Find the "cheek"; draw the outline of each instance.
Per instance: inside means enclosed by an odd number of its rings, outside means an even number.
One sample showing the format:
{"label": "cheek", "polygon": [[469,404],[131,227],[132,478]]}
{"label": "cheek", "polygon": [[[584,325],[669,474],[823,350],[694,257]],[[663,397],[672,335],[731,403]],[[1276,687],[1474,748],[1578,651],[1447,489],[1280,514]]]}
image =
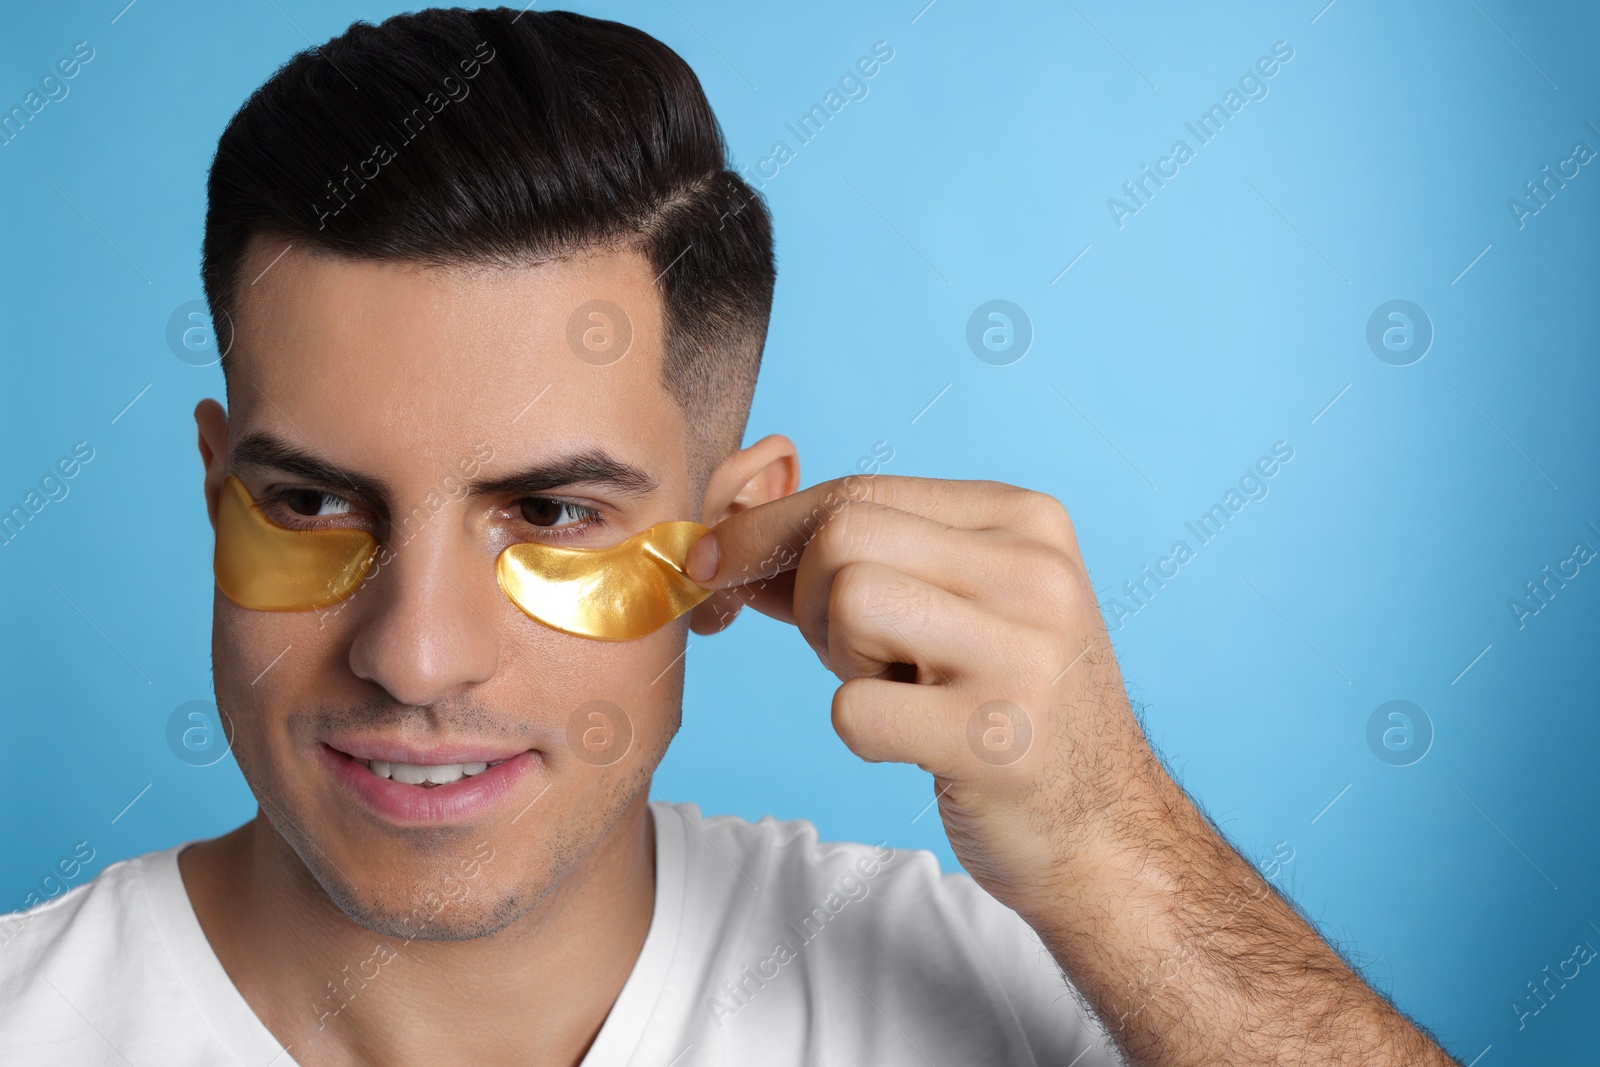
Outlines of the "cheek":
{"label": "cheek", "polygon": [[290,735],[295,709],[339,700],[349,689],[335,682],[338,665],[346,664],[344,677],[349,678],[347,655],[342,651],[340,629],[331,619],[320,627],[318,612],[268,612],[243,609],[218,592],[214,597],[212,639],[213,680],[218,704],[228,714],[234,725],[234,756],[251,784],[275,766],[284,768],[295,739]]}
{"label": "cheek", "polygon": [[219,696],[226,694],[238,700],[271,702],[271,695],[317,681],[343,639],[340,632],[347,629],[336,615],[315,611],[293,612],[255,611],[241,608],[219,593],[214,597],[213,632],[213,668]]}
{"label": "cheek", "polygon": [[[270,663],[271,655],[255,662],[271,639],[270,628],[262,625],[270,613],[248,611],[235,605],[218,591],[214,597],[212,637],[213,682],[218,706],[230,717],[234,730],[233,753],[248,781],[255,782],[256,770],[263,762],[262,748],[273,670],[261,677],[262,669]],[[259,676],[260,684],[252,686],[251,682]],[[272,670],[285,666],[281,660]]]}
{"label": "cheek", "polygon": [[613,789],[641,773],[651,773],[679,726],[687,628],[687,615],[643,638],[625,642],[606,642],[561,635],[531,664],[542,672],[549,714],[557,720],[555,759],[590,780],[596,788]]}
{"label": "cheek", "polygon": [[[254,611],[239,607],[217,591],[214,596],[213,619],[213,664],[219,690],[225,686],[234,690],[239,684],[247,687],[277,652],[270,653],[252,672],[251,666],[283,628],[282,621],[292,618],[291,613]],[[286,635],[280,649],[293,641]]]}

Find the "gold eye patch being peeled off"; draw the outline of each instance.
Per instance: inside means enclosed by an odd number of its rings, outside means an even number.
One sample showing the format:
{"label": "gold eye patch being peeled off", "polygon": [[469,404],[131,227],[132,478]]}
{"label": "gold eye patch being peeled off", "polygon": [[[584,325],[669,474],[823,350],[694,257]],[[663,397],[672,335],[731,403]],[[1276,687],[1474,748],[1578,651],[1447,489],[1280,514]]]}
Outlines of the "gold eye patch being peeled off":
{"label": "gold eye patch being peeled off", "polygon": [[497,559],[497,578],[507,598],[529,617],[561,632],[607,641],[626,641],[644,637],[701,603],[713,592],[694,583],[682,569],[689,549],[709,528],[691,521],[661,522],[611,548],[583,549],[537,543],[520,543],[507,547]]}
{"label": "gold eye patch being peeled off", "polygon": [[267,518],[238,477],[230,475],[222,483],[218,508],[213,574],[219,589],[232,601],[248,609],[267,611],[307,611],[333,604],[352,595],[368,573],[376,553],[377,540],[364,531],[349,529],[295,529],[279,526]]}

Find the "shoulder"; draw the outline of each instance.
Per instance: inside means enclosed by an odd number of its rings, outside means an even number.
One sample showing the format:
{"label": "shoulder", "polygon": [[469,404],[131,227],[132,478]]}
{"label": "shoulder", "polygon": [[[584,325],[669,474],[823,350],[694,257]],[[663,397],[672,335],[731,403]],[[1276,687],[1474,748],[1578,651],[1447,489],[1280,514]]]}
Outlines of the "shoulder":
{"label": "shoulder", "polygon": [[971,1052],[979,1062],[1067,1062],[1091,1045],[1102,1046],[1097,1055],[1086,1055],[1078,1067],[1114,1063],[1094,1023],[1032,929],[963,873],[945,874],[932,852],[876,844],[822,841],[810,821],[702,816],[694,805],[657,805],[657,816],[682,822],[687,875],[685,925],[701,924],[698,942],[714,947],[697,1008],[720,1042],[738,1043],[737,1033],[764,1034],[798,1026],[808,1031],[800,1044],[815,1051],[878,1048],[883,1054],[871,1062],[897,1063],[915,1050],[895,1047],[914,1033],[921,1052]]}
{"label": "shoulder", "polygon": [[32,908],[0,916],[0,1003],[14,1003],[29,985],[59,964],[72,967],[103,962],[96,958],[117,951],[117,937],[137,931],[142,903],[139,899],[141,870],[151,860],[159,861],[165,853],[156,852],[110,864],[91,880]]}
{"label": "shoulder", "polygon": [[24,1050],[30,1062],[112,1063],[145,1047],[137,1036],[148,1033],[169,1007],[184,997],[153,909],[149,884],[152,868],[174,867],[179,846],[112,863],[93,879],[31,909],[0,917],[0,1043],[12,1051]]}
{"label": "shoulder", "polygon": [[[704,816],[694,804],[655,804],[658,817],[675,818],[684,826],[684,847],[691,880],[699,876],[702,891],[723,883],[728,897],[758,902],[763,910],[782,909],[788,917],[824,924],[872,898],[884,905],[872,907],[871,925],[881,929],[916,932],[924,940],[931,931],[952,938],[967,932],[1019,935],[1042,951],[1042,946],[1023,921],[963,873],[944,874],[936,856],[927,850],[897,848],[888,844],[824,841],[813,824],[805,820],[777,820],[769,815],[755,822],[731,815]],[[914,914],[899,905],[914,905]]]}
{"label": "shoulder", "polygon": [[916,856],[932,863],[931,872],[938,873],[937,861],[931,853],[899,851],[885,843],[822,842],[814,825],[806,820],[778,820],[768,815],[755,823],[734,815],[702,815],[696,804],[656,804],[652,806],[658,817],[677,822],[683,827],[685,852],[691,868],[709,855],[723,857],[736,881],[740,873],[748,880],[759,884],[756,874],[779,881],[790,890],[802,886],[819,887],[853,873],[860,878],[875,879],[893,867],[919,866]]}
{"label": "shoulder", "polygon": [[936,856],[927,850],[897,848],[885,842],[870,843],[823,841],[811,821],[764,818],[754,822],[730,815],[703,816],[694,804],[660,806],[675,812],[686,828],[685,850],[692,868],[711,873],[709,881],[725,883],[731,895],[760,901],[764,910],[782,909],[788,918],[813,933],[857,905],[874,900],[872,908],[856,908],[877,933],[890,937],[914,932],[922,944],[931,933],[950,941],[969,931],[1032,933],[1014,913],[993,899],[965,874],[944,874]]}

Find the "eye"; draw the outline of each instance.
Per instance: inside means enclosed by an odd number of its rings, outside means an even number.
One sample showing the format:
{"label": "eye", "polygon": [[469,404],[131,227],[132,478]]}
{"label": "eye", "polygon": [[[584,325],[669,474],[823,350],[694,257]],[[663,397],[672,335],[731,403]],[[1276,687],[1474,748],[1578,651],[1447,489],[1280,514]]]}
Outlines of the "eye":
{"label": "eye", "polygon": [[303,517],[319,517],[348,514],[352,507],[348,500],[333,494],[311,489],[288,489],[282,495],[283,504],[292,512]]}
{"label": "eye", "polygon": [[572,526],[584,526],[599,525],[600,514],[596,509],[546,497],[526,497],[518,502],[521,518],[531,525],[548,529]]}

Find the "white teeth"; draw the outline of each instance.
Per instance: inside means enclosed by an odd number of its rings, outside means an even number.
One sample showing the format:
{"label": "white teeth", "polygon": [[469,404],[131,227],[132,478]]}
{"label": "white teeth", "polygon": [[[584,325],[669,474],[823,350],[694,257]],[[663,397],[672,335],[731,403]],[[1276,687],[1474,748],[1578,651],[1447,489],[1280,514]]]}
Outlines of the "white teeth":
{"label": "white teeth", "polygon": [[439,765],[422,765],[373,760],[365,762],[373,774],[405,784],[421,786],[425,784],[442,785],[481,773],[491,766],[504,761],[463,763]]}
{"label": "white teeth", "polygon": [[424,766],[402,763],[393,763],[391,769],[391,778],[395,781],[410,785],[420,785],[426,781],[429,768]]}

